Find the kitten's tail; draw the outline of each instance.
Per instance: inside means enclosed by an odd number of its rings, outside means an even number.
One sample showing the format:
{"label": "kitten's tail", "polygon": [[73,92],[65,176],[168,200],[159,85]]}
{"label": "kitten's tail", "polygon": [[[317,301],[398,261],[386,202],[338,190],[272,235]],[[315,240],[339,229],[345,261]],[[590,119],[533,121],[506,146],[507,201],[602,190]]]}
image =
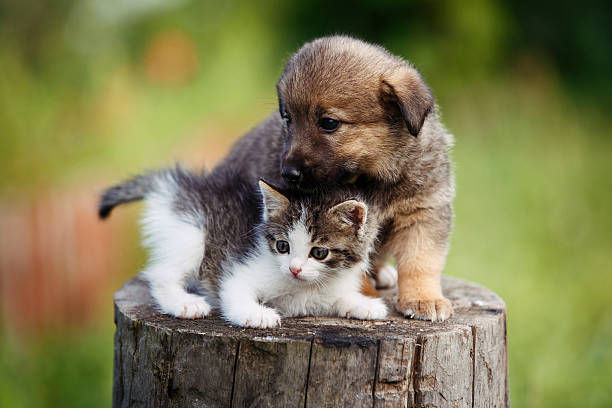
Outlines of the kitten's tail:
{"label": "kitten's tail", "polygon": [[152,186],[153,184],[151,179],[155,177],[155,173],[148,173],[143,175],[139,175],[128,180],[122,183],[109,188],[104,191],[101,196],[98,207],[98,214],[101,219],[104,219],[108,217],[115,206],[126,203],[143,200],[146,194],[151,191]]}
{"label": "kitten's tail", "polygon": [[176,191],[176,188],[169,188],[180,186],[197,178],[198,176],[178,165],[174,168],[148,172],[131,178],[121,183],[104,190],[101,196],[98,207],[98,214],[101,219],[107,218],[115,207],[122,204],[143,200],[149,195],[153,193],[169,193],[169,191]]}

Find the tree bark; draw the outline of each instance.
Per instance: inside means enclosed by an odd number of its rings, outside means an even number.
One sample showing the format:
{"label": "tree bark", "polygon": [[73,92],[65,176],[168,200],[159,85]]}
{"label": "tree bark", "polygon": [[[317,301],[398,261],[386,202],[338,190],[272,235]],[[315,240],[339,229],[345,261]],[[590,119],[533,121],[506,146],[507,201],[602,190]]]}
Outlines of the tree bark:
{"label": "tree bark", "polygon": [[443,287],[445,295],[454,303],[455,315],[443,323],[410,320],[394,313],[385,321],[364,321],[335,318],[286,318],[279,329],[247,329],[232,327],[217,315],[195,320],[178,319],[157,313],[146,283],[137,278],[128,281],[115,295],[115,321],[117,328],[115,336],[113,407],[458,407],[509,407],[505,304],[497,295],[478,285],[444,276]]}

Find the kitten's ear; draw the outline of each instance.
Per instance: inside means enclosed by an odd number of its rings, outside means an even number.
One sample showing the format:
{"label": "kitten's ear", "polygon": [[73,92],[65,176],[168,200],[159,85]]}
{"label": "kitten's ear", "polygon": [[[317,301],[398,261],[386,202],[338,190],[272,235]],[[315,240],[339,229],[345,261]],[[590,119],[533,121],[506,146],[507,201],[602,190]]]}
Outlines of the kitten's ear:
{"label": "kitten's ear", "polygon": [[270,185],[263,180],[261,178],[259,181],[259,186],[261,193],[263,197],[264,211],[264,220],[267,220],[270,216],[275,214],[279,212],[286,211],[290,204],[288,199],[282,194],[276,190]]}
{"label": "kitten's ear", "polygon": [[363,202],[355,200],[347,200],[331,208],[329,212],[332,216],[337,218],[342,223],[353,228],[356,235],[358,235],[362,230],[367,218],[367,207]]}

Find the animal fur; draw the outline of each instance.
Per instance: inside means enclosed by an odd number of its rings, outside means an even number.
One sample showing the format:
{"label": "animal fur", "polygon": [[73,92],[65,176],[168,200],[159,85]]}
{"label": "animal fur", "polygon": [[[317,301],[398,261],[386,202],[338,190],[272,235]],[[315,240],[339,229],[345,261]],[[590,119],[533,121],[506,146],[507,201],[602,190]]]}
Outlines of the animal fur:
{"label": "animal fur", "polygon": [[[448,154],[454,140],[442,125],[430,90],[412,65],[378,46],[345,36],[332,36],[318,39],[304,45],[290,58],[278,83],[279,109],[237,142],[231,152],[214,171],[228,171],[254,180],[260,177],[303,191],[311,191],[320,185],[352,192],[365,198],[370,214],[381,225],[377,250],[370,258],[374,276],[392,256],[397,262],[399,290],[396,308],[407,317],[430,320],[444,320],[452,314],[452,304],[442,295],[440,280],[448,249],[448,241],[452,218],[452,201],[454,197],[454,181]],[[338,121],[338,127],[332,131],[325,129],[324,118]],[[299,177],[288,178],[290,173]]]}
{"label": "animal fur", "polygon": [[[218,307],[226,320],[235,325],[264,328],[278,326],[282,316],[338,316],[365,319],[380,319],[386,317],[386,306],[382,300],[360,294],[361,279],[368,267],[369,255],[378,230],[375,219],[368,219],[366,204],[338,190],[309,194],[292,191],[282,193],[261,180],[254,184],[232,172],[216,171],[211,175],[197,174],[177,167],[140,175],[105,191],[100,201],[99,212],[101,218],[108,217],[115,206],[141,199],[145,201],[145,212],[142,222],[145,244],[150,250],[149,263],[142,273],[161,312],[180,318],[198,318],[208,315],[212,308]],[[286,246],[286,250],[277,249],[279,241]]]}

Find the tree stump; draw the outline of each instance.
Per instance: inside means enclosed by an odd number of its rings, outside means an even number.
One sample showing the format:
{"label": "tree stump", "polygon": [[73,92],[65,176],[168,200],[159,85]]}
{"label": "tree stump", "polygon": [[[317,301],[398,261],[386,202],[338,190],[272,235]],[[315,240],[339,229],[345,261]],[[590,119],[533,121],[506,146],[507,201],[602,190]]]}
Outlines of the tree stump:
{"label": "tree stump", "polygon": [[146,283],[137,278],[128,281],[115,295],[115,336],[113,402],[114,407],[357,407],[509,407],[505,304],[497,295],[478,285],[444,276],[443,287],[445,295],[454,303],[455,315],[444,323],[409,320],[395,313],[386,321],[364,321],[336,318],[285,318],[278,329],[243,329],[230,326],[217,315],[197,320],[181,320],[157,313]]}

